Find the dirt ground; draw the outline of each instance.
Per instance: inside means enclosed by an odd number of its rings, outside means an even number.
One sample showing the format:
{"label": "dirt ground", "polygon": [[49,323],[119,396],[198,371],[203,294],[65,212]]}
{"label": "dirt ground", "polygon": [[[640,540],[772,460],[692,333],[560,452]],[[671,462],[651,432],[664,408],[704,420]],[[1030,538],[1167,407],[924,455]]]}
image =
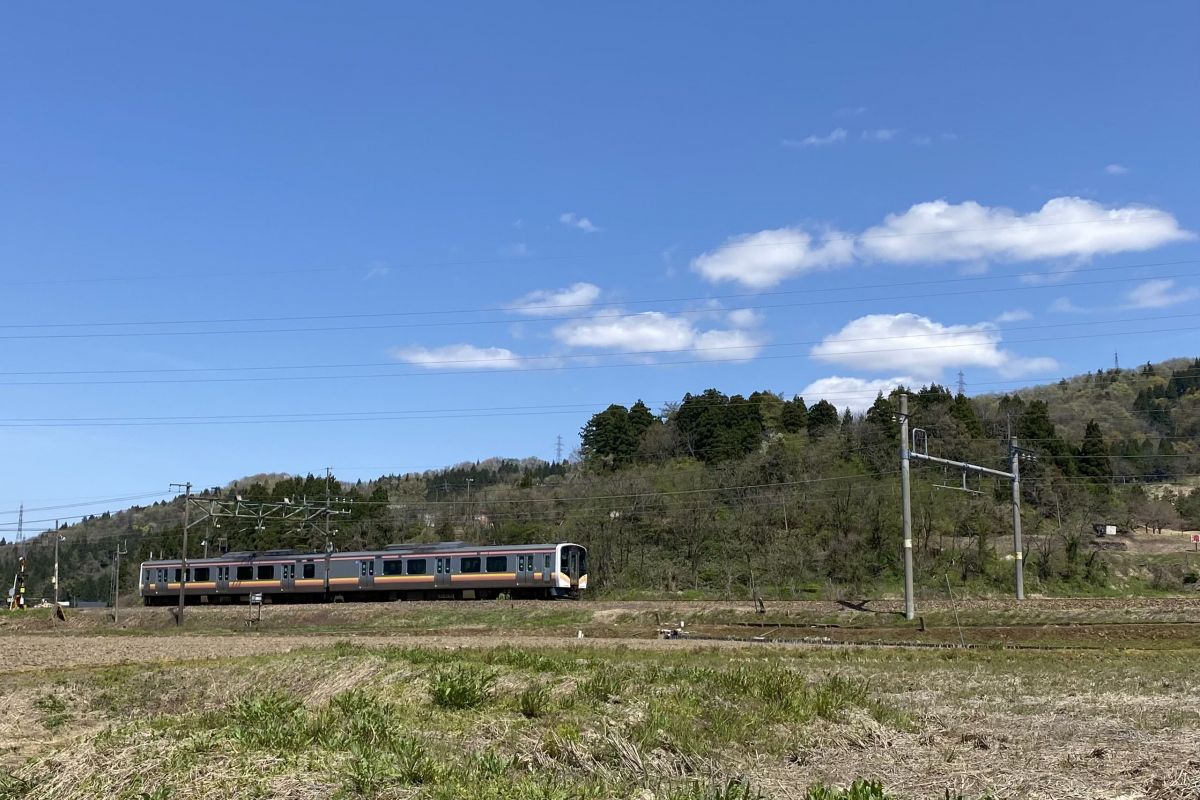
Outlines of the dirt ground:
{"label": "dirt ground", "polygon": [[[0,725],[0,737],[23,744],[0,750],[0,766],[13,768],[23,760],[71,750],[81,730],[30,739],[18,719],[38,718],[34,703],[52,686],[71,686],[91,670],[116,665],[152,665],[185,674],[211,674],[210,663],[262,656],[265,681],[285,667],[268,658],[348,642],[365,657],[348,674],[323,679],[372,684],[385,668],[369,660],[371,649],[389,647],[577,649],[655,654],[685,651],[726,663],[753,664],[760,658],[784,658],[817,675],[832,671],[868,679],[886,701],[912,716],[911,729],[891,728],[865,718],[826,730],[814,727],[810,742],[782,761],[773,757],[742,765],[757,787],[771,798],[800,798],[813,780],[842,786],[853,776],[877,777],[902,798],[942,797],[947,787],[972,799],[989,790],[995,798],[1200,800],[1200,695],[1191,676],[1200,659],[1200,597],[991,600],[922,600],[918,610],[935,622],[924,631],[903,619],[898,601],[767,603],[767,620],[749,604],[682,601],[546,603],[412,603],[266,607],[263,630],[246,630],[244,608],[188,608],[186,629],[178,631],[168,609],[130,609],[116,627],[103,610],[71,614],[65,624],[37,611],[0,616],[0,673],[11,677],[0,693],[11,713]],[[741,641],[656,639],[657,626],[674,627],[682,618],[696,635],[737,636]],[[983,649],[924,649],[907,643],[953,645],[961,637]],[[808,643],[776,644],[773,638],[810,639]],[[958,614],[963,632],[950,623]]]}

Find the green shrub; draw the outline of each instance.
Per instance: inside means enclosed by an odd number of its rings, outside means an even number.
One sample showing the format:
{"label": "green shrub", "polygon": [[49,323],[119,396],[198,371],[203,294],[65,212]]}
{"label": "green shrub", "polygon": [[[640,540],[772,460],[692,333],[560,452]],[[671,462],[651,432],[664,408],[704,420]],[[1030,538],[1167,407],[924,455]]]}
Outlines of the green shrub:
{"label": "green shrub", "polygon": [[827,786],[817,785],[810,787],[805,795],[805,800],[892,800],[892,795],[886,793],[881,783],[857,778],[850,786],[844,789],[831,788]]}

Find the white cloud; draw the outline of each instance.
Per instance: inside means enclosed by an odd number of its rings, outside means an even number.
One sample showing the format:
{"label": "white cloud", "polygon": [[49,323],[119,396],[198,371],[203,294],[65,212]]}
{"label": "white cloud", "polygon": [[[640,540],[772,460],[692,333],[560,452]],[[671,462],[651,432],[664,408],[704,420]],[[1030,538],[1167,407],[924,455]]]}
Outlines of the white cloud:
{"label": "white cloud", "polygon": [[692,322],[683,317],[655,311],[619,316],[615,309],[584,320],[571,321],[554,329],[554,337],[569,347],[606,349],[628,352],[659,351],[694,351],[697,357],[712,360],[747,361],[757,355],[762,343],[746,331],[717,329],[701,330]]}
{"label": "white cloud", "polygon": [[1118,176],[1127,174],[1130,170],[1121,164],[1113,163],[1107,165],[1105,168],[1105,172],[1110,175]]}
{"label": "white cloud", "polygon": [[[1039,210],[1024,214],[1002,207],[987,207],[973,201],[955,204],[940,200],[916,204],[903,213],[888,215],[881,224],[856,235],[831,231],[818,236],[800,227],[784,227],[731,237],[721,247],[694,258],[691,267],[711,282],[736,281],[755,290],[773,286],[793,275],[855,263],[933,263],[958,262],[980,271],[989,261],[1028,261],[1065,258],[1077,262],[1099,255],[1146,250],[1170,243],[1195,239],[1195,234],[1181,228],[1173,215],[1160,209],[1132,206],[1109,208],[1090,200],[1067,196],[1050,199]],[[1072,270],[1058,269],[1053,275],[1064,277]]]}
{"label": "white cloud", "polygon": [[1003,312],[995,318],[997,323],[1004,323],[1024,321],[1031,319],[1033,315],[1028,311],[1021,309],[1016,309]]}
{"label": "white cloud", "polygon": [[863,259],[895,263],[995,260],[1018,261],[1058,258],[1084,259],[1097,255],[1149,249],[1195,236],[1180,228],[1173,215],[1156,209],[1136,207],[1106,208],[1093,201],[1075,197],[1057,197],[1046,202],[1041,209],[1024,215],[1004,207],[988,207],[972,201],[954,204],[941,200],[916,204],[902,214],[889,214],[881,225],[869,229],[860,236],[859,251]]}
{"label": "white cloud", "polygon": [[867,379],[852,377],[831,376],[819,379],[807,385],[800,393],[810,407],[814,402],[824,399],[841,409],[848,407],[855,413],[860,413],[871,407],[880,392],[887,396],[891,391],[900,386],[916,386],[920,381],[906,376],[881,379]]}
{"label": "white cloud", "polygon": [[518,313],[535,316],[551,316],[560,314],[566,311],[576,311],[581,307],[592,306],[600,296],[601,291],[598,286],[585,282],[577,282],[566,288],[556,289],[537,290],[527,294],[510,304],[508,310]]}
{"label": "white cloud", "polygon": [[899,133],[899,129],[882,129],[864,130],[861,135],[862,140],[881,142],[885,142],[893,140]]}
{"label": "white cloud", "polygon": [[923,378],[935,378],[949,367],[979,366],[996,370],[1008,377],[1054,368],[1053,359],[1024,358],[999,348],[1001,336],[993,324],[984,322],[971,325],[945,325],[912,313],[868,315],[852,321],[836,333],[828,336],[811,350],[811,355],[818,360],[870,371],[902,371]]}
{"label": "white cloud", "polygon": [[846,139],[848,134],[847,130],[839,127],[831,131],[828,135],[822,136],[814,134],[808,136],[801,140],[791,139],[785,139],[781,140],[781,144],[788,147],[801,147],[822,146],[840,142]]}
{"label": "white cloud", "polygon": [[587,217],[578,215],[573,212],[565,212],[559,215],[559,222],[587,233],[594,233],[603,230],[597,226]]}
{"label": "white cloud", "polygon": [[1200,297],[1200,289],[1192,287],[1182,288],[1177,288],[1175,279],[1154,279],[1140,284],[1127,293],[1126,297],[1127,303],[1125,308],[1142,309],[1164,308],[1195,300]]}
{"label": "white cloud", "polygon": [[749,328],[759,326],[763,321],[763,315],[751,308],[732,309],[727,315],[728,323],[737,328]]}
{"label": "white cloud", "polygon": [[819,242],[808,231],[795,227],[787,227],[732,237],[714,251],[704,253],[692,260],[692,268],[710,281],[736,281],[752,288],[766,288],[777,284],[786,278],[801,273],[830,268],[849,263],[853,258],[854,244],[852,237],[833,231],[822,236]]}
{"label": "white cloud", "polygon": [[513,369],[522,366],[522,359],[508,349],[495,347],[480,348],[470,344],[454,344],[438,347],[416,347],[394,348],[392,352],[393,357],[404,362],[431,369],[452,369],[473,368],[496,369]]}

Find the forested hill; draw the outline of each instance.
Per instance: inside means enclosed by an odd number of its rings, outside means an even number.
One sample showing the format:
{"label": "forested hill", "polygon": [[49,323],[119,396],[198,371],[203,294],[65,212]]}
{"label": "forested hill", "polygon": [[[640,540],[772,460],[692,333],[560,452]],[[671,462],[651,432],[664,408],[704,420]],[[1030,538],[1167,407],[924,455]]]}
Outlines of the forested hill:
{"label": "forested hill", "polygon": [[[352,484],[319,476],[259,475],[202,493],[211,496],[241,495],[246,501],[331,497],[340,512],[332,542],[340,550],[395,542],[464,539],[487,543],[573,540],[592,548],[593,586],[602,591],[699,591],[743,597],[751,585],[770,594],[799,596],[815,587],[864,589],[894,582],[899,563],[898,429],[895,398],[880,396],[866,413],[855,415],[828,402],[759,392],[729,396],[710,388],[658,410],[639,402],[614,404],[590,419],[581,431],[578,461],[556,463],[499,458],[421,474],[391,475]],[[1188,492],[1200,473],[1200,359],[1181,359],[1129,370],[1105,370],[1006,395],[956,396],[942,386],[909,387],[912,423],[928,432],[930,454],[1005,467],[1009,433],[1039,457],[1023,467],[1023,499],[1031,590],[1107,586],[1114,579],[1102,554],[1091,550],[1092,524],[1103,521],[1130,528],[1200,528],[1200,491]],[[970,478],[970,493],[937,490],[937,485],[960,485],[962,476],[918,464],[914,466],[914,513],[919,571],[986,588],[1011,579],[998,542],[1010,535],[1009,485]],[[61,529],[63,595],[96,600],[110,596],[110,567],[117,542],[129,542],[122,582],[132,588],[137,563],[153,554],[179,553],[182,504],[176,500],[93,517]],[[322,548],[324,530],[272,523],[260,527],[228,524],[192,529],[189,556],[201,555],[203,542],[232,549]],[[51,596],[52,533],[29,542],[30,598]],[[9,582],[15,566],[15,547],[0,545],[0,567]],[[1185,585],[1183,573],[1164,577],[1164,587]]]}

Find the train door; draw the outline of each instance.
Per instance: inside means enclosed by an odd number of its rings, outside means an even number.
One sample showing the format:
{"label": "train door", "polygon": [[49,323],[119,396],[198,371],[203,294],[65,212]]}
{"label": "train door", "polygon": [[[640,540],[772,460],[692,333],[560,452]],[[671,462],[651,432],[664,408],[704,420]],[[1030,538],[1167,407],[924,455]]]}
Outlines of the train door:
{"label": "train door", "polygon": [[160,567],[155,569],[155,590],[158,592],[164,592],[168,591],[167,580],[169,576],[169,572],[167,568]]}
{"label": "train door", "polygon": [[375,558],[363,559],[358,561],[359,569],[359,581],[358,585],[360,589],[368,589],[373,588],[375,571]]}
{"label": "train door", "polygon": [[553,586],[553,576],[556,554],[552,552],[535,555],[535,558],[539,560],[539,565],[542,585]]}
{"label": "train door", "polygon": [[435,582],[435,587],[449,587],[452,583],[451,577],[452,573],[452,559],[449,557],[437,557],[435,560],[435,572],[434,576]]}
{"label": "train door", "polygon": [[534,565],[535,556],[532,554],[519,554],[517,557],[517,582],[519,586],[527,586],[534,583]]}
{"label": "train door", "polygon": [[218,566],[215,568],[216,584],[216,588],[219,593],[228,591],[230,579],[230,566],[226,565],[224,566]]}
{"label": "train door", "polygon": [[296,575],[296,563],[286,563],[281,566],[281,575],[280,584],[282,592],[287,593],[294,591]]}

